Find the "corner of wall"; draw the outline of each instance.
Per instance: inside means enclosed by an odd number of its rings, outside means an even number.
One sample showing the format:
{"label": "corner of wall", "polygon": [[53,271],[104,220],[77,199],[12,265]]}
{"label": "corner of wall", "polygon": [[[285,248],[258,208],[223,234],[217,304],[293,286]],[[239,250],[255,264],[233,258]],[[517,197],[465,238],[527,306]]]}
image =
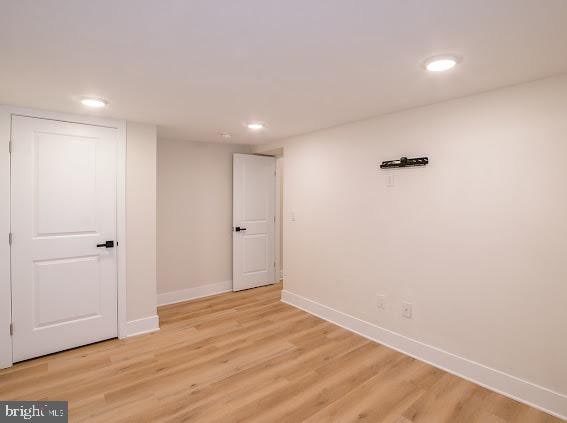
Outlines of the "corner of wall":
{"label": "corner of wall", "polygon": [[131,122],[127,122],[126,171],[126,238],[127,244],[126,259],[127,301],[127,335],[155,330],[155,325],[159,327],[157,315],[157,265],[156,261],[157,233],[156,209],[157,203],[157,130],[156,125]]}

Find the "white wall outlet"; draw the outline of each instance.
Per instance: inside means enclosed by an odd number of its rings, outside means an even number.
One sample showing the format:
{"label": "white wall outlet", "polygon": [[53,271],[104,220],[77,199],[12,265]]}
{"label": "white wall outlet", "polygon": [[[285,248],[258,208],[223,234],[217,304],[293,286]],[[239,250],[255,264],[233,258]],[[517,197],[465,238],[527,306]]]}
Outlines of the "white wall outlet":
{"label": "white wall outlet", "polygon": [[385,295],[383,295],[379,294],[378,296],[377,294],[377,301],[376,305],[378,309],[385,309]]}
{"label": "white wall outlet", "polygon": [[294,211],[291,211],[290,216],[290,220],[293,222],[297,221],[296,220],[296,216]]}
{"label": "white wall outlet", "polygon": [[411,319],[412,317],[412,305],[411,303],[403,302],[402,305],[402,316],[406,318]]}

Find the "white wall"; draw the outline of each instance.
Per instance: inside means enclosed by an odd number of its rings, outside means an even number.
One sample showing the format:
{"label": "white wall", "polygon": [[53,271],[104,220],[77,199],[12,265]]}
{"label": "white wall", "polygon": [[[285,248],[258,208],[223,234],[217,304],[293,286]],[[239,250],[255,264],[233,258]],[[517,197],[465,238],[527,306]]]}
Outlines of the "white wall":
{"label": "white wall", "polygon": [[[157,325],[156,310],[156,196],[157,183],[156,158],[157,146],[156,129],[155,125],[150,125],[128,122],[127,127],[126,176],[126,227],[127,249],[126,265],[127,271],[127,315],[128,321],[136,321],[140,319],[148,319],[145,325]],[[139,324],[129,331],[140,331]]]}
{"label": "white wall", "polygon": [[218,144],[164,140],[160,139],[158,143],[158,291],[160,304],[215,292],[222,288],[227,289],[231,288],[232,270],[232,156],[234,152],[249,153],[249,147],[229,144]]}
{"label": "white wall", "polygon": [[[407,337],[489,367],[543,388],[526,400],[546,408],[546,400],[535,396],[553,395],[554,412],[567,414],[567,165],[567,75],[372,119],[289,139],[282,143],[285,153],[284,290]],[[396,187],[385,187],[385,171],[376,169],[381,160],[428,155],[429,167],[395,170]],[[414,317],[410,320],[401,317],[401,301],[412,302]],[[386,295],[386,310],[376,309],[376,294]]]}

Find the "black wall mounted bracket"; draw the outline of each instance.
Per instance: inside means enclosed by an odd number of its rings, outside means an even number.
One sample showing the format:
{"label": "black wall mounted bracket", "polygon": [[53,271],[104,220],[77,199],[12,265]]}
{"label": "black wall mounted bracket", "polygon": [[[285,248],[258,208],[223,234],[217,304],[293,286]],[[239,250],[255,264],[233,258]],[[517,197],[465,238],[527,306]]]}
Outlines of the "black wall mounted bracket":
{"label": "black wall mounted bracket", "polygon": [[383,161],[380,165],[380,169],[397,168],[409,167],[424,166],[429,163],[428,157],[424,157],[412,158],[408,159],[407,157],[402,157],[398,160]]}

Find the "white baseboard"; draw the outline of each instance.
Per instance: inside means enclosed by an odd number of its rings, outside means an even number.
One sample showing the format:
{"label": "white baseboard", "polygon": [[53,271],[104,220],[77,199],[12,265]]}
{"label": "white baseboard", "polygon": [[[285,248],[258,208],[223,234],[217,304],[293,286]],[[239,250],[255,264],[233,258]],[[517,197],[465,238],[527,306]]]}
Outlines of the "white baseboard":
{"label": "white baseboard", "polygon": [[563,419],[567,419],[567,396],[495,369],[483,365],[405,336],[388,330],[285,290],[282,293],[282,301],[367,338],[425,362],[496,392]]}
{"label": "white baseboard", "polygon": [[157,302],[159,307],[160,306],[177,303],[205,297],[227,292],[232,291],[232,280],[225,281],[182,290],[158,294]]}
{"label": "white baseboard", "polygon": [[131,321],[127,322],[127,337],[130,337],[149,333],[154,332],[159,330],[159,317],[156,315]]}

